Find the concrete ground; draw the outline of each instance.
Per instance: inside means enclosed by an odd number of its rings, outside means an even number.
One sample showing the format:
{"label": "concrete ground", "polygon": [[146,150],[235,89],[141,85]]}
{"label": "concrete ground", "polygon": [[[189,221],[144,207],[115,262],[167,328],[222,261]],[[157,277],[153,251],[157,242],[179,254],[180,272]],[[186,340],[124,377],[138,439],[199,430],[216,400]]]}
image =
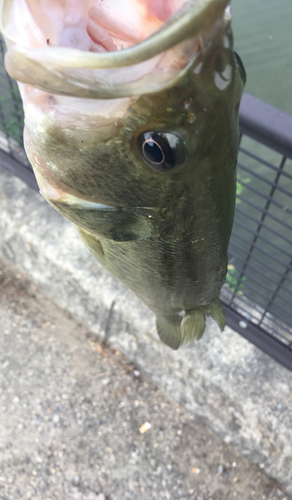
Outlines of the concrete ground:
{"label": "concrete ground", "polygon": [[68,313],[54,305],[39,289],[6,261],[0,260],[0,334],[1,338],[0,361],[0,500],[27,499],[54,500],[107,500],[168,499],[225,500],[237,498],[241,500],[289,500],[288,496],[275,481],[267,477],[262,470],[237,453],[210,429],[150,382],[118,351],[98,341],[98,337]]}

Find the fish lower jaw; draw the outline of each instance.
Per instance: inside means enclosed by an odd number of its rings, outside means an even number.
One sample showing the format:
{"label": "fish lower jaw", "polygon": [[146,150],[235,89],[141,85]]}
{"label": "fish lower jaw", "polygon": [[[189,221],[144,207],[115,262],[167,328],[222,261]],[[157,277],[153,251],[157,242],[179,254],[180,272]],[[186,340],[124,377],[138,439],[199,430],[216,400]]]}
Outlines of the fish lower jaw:
{"label": "fish lower jaw", "polygon": [[64,191],[63,191],[52,186],[51,184],[42,182],[39,181],[39,177],[38,175],[37,180],[40,190],[40,194],[48,201],[54,201],[63,199],[65,195]]}
{"label": "fish lower jaw", "polygon": [[123,204],[109,205],[103,203],[99,203],[95,201],[86,200],[80,196],[76,196],[67,192],[62,189],[54,187],[42,174],[34,169],[35,176],[40,190],[40,194],[45,198],[47,202],[52,204],[56,203],[60,203],[65,205],[74,206],[80,209],[95,210],[106,209],[119,210],[134,210],[149,211],[148,218],[151,219],[153,211],[155,211],[157,207],[153,206],[148,207],[132,206],[124,206]]}
{"label": "fish lower jaw", "polygon": [[107,205],[100,203],[92,202],[73,195],[68,193],[62,189],[57,188],[47,181],[43,175],[38,172],[34,171],[40,191],[40,194],[49,202],[56,202],[63,203],[67,205],[75,205],[79,207],[88,208],[93,208],[102,209],[100,208],[114,209],[117,207],[113,206]]}

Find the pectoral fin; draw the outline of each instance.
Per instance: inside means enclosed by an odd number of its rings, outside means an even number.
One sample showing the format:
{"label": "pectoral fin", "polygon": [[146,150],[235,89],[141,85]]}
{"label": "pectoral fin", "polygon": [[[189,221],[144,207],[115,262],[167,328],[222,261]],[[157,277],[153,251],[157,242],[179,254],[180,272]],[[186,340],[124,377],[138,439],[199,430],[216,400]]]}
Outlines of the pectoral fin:
{"label": "pectoral fin", "polygon": [[59,200],[48,200],[51,205],[67,219],[72,222],[77,226],[97,236],[119,242],[126,241],[130,241],[148,238],[157,234],[158,229],[157,218],[157,212],[155,208],[132,207],[124,208],[110,207],[89,202],[74,203],[70,203]]}

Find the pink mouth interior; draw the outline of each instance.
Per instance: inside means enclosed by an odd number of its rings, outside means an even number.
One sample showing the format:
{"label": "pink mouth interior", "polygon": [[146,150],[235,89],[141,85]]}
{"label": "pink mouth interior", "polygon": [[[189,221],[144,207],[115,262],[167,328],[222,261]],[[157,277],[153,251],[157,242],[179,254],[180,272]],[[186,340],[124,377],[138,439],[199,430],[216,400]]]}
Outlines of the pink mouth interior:
{"label": "pink mouth interior", "polygon": [[166,21],[184,4],[186,0],[61,0],[15,0],[17,12],[22,15],[22,22],[26,19],[26,25],[31,27],[30,47],[45,46],[43,45],[70,47],[93,52],[108,52],[123,49],[140,42],[159,29],[162,24]]}

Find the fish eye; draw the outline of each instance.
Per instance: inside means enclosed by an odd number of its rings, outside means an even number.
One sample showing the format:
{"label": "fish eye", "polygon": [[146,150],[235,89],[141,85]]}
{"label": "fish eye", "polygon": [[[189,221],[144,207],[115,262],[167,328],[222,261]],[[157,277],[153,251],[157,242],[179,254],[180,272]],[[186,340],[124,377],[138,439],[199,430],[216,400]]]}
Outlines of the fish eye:
{"label": "fish eye", "polygon": [[143,158],[146,163],[153,168],[160,171],[168,171],[172,169],[183,161],[181,152],[182,146],[182,140],[174,134],[166,133],[162,133],[154,131],[149,131],[141,134],[138,138],[138,144]]}

